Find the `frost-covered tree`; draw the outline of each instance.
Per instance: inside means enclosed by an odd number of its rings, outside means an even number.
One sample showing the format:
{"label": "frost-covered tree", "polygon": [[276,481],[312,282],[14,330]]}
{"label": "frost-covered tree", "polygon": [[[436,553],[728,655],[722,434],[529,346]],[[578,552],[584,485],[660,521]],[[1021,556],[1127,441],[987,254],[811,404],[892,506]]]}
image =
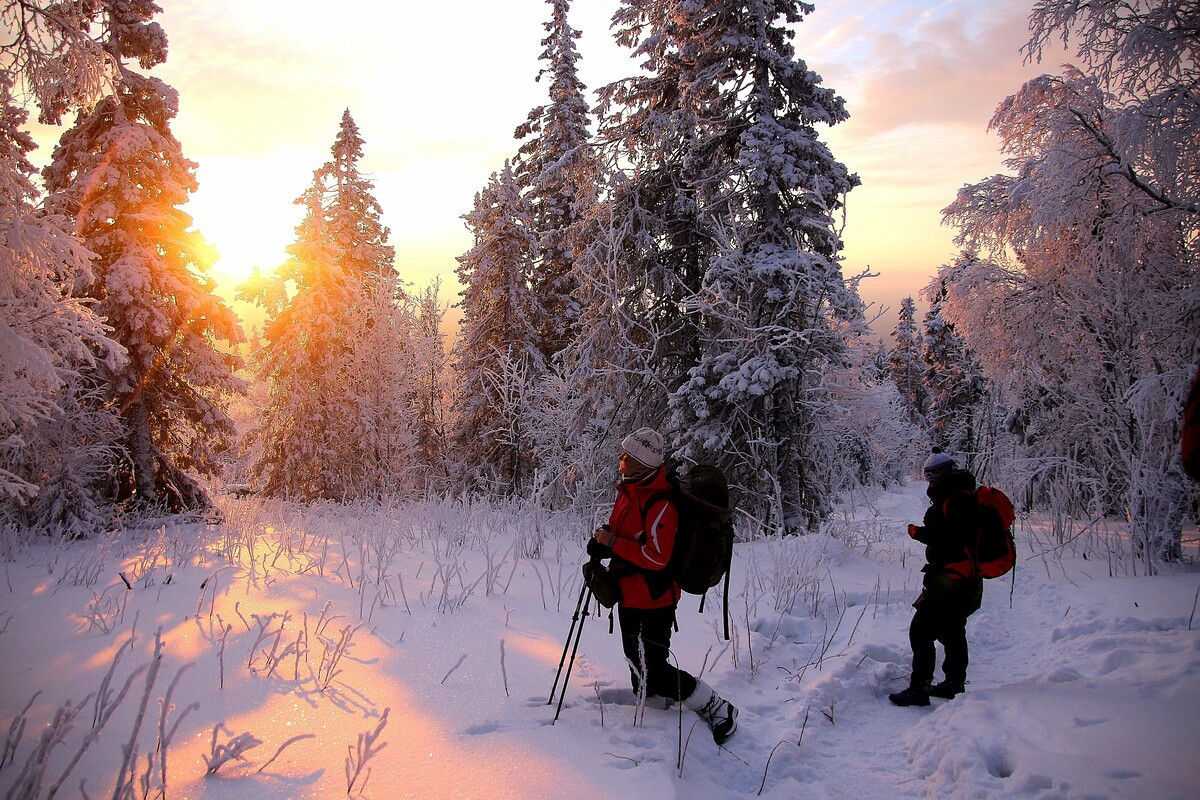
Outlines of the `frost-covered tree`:
{"label": "frost-covered tree", "polygon": [[1138,546],[1151,556],[1171,558],[1179,553],[1181,529],[1192,490],[1178,466],[1178,414],[1200,346],[1197,284],[1200,211],[1195,202],[1198,144],[1195,26],[1188,25],[1187,3],[1068,3],[1046,1],[1034,6],[1032,53],[1052,35],[1076,38],[1083,67],[1033,79],[1000,105],[990,125],[1002,138],[1012,174],[998,175],[964,188],[946,213],[966,247],[985,248],[986,259],[951,272],[947,308],[1014,407],[1011,424],[1038,459],[1029,471],[1037,502],[1052,502],[1060,517],[1121,515],[1131,522]]}
{"label": "frost-covered tree", "polygon": [[115,509],[106,500],[112,476],[110,466],[123,456],[119,446],[122,431],[119,417],[114,411],[103,386],[96,386],[92,377],[80,376],[72,379],[63,390],[60,411],[54,416],[40,423],[30,434],[36,459],[29,462],[40,488],[37,496],[17,518],[54,536],[73,538],[90,535],[106,529],[112,522]]}
{"label": "frost-covered tree", "polygon": [[245,388],[235,372],[241,360],[228,347],[242,340],[236,317],[212,292],[212,281],[203,274],[209,249],[181,207],[195,188],[194,163],[186,158],[169,128],[178,106],[176,91],[161,81],[124,66],[132,59],[145,71],[166,60],[166,35],[153,18],[159,9],[154,4],[107,1],[84,5],[91,15],[83,21],[104,26],[100,43],[118,74],[113,93],[79,116],[61,139],[43,175],[48,193],[47,210],[72,217],[83,244],[94,253],[93,278],[80,293],[94,300],[96,310],[113,329],[112,336],[127,350],[128,360],[120,366],[104,365],[99,377],[120,415],[122,442],[129,458],[116,465],[120,495],[140,506],[176,510],[202,508],[208,500],[193,474],[213,474],[233,428],[225,409],[229,396]]}
{"label": "frost-covered tree", "polygon": [[847,363],[829,371],[825,383],[830,399],[828,416],[823,427],[823,444],[830,452],[824,462],[831,467],[830,483],[835,490],[852,492],[863,487],[885,486],[902,481],[924,459],[927,449],[923,431],[909,420],[904,412],[903,399],[885,369],[878,369],[875,352],[862,341],[853,346]]}
{"label": "frost-covered tree", "polygon": [[611,489],[616,467],[610,449],[603,447],[603,431],[590,416],[589,399],[573,368],[562,360],[556,360],[533,389],[529,427],[537,458],[532,496],[544,507],[557,508],[568,506],[589,517],[605,504],[611,504]]}
{"label": "frost-covered tree", "polygon": [[290,256],[272,278],[247,287],[245,291],[267,306],[270,318],[264,332],[265,345],[259,357],[259,374],[270,386],[267,405],[252,436],[261,450],[250,474],[266,493],[307,499],[377,496],[407,488],[415,462],[416,356],[414,342],[415,315],[393,268],[394,255],[371,182],[359,169],[364,143],[352,118],[346,110],[331,149],[331,160],[315,171],[312,184],[298,200],[307,210],[288,251]]}
{"label": "frost-covered tree", "polygon": [[812,7],[792,0],[728,0],[708,3],[629,0],[613,15],[618,41],[630,47],[648,73],[602,89],[603,138],[612,138],[631,164],[628,189],[613,196],[628,204],[611,210],[626,228],[631,217],[646,234],[629,240],[631,251],[619,255],[643,270],[636,285],[664,351],[653,365],[670,394],[670,431],[680,460],[721,462],[744,493],[743,503],[766,516],[769,527],[795,534],[814,525],[832,501],[822,430],[829,395],[821,388],[826,369],[843,360],[845,325],[862,312],[854,292],[843,279],[837,257],[841,247],[837,223],[844,195],[858,182],[819,139],[815,125],[840,123],[847,115],[842,101],[794,54],[792,29]]}
{"label": "frost-covered tree", "polygon": [[[103,42],[108,27],[105,16],[110,2],[55,2],[51,0],[0,0],[0,25],[4,38],[0,51],[0,66],[6,74],[14,76],[24,92],[39,109],[41,122],[57,125],[68,111],[76,109],[90,110],[98,98],[110,91],[121,70],[120,55]],[[113,16],[114,23],[121,25],[121,17]]]}
{"label": "frost-covered tree", "polygon": [[[0,75],[0,352],[5,353],[0,363],[0,505],[28,500],[44,490],[45,479],[53,472],[59,485],[67,484],[81,496],[81,505],[98,506],[93,476],[66,468],[78,455],[68,448],[66,432],[82,421],[70,412],[80,407],[84,398],[73,396],[81,385],[80,372],[102,363],[117,369],[125,355],[120,346],[107,337],[102,323],[88,303],[73,293],[92,279],[90,254],[73,235],[71,221],[37,208],[39,194],[30,177],[36,171],[26,156],[36,145],[22,128],[28,113],[13,102],[14,76],[5,72]],[[94,433],[105,429],[92,418],[87,427]],[[53,522],[35,513],[32,522]],[[86,526],[71,527],[73,532],[82,532]]]}
{"label": "frost-covered tree", "polygon": [[[1070,93],[1059,95],[1042,124],[1088,141],[1094,151],[1104,156],[1099,165],[1114,179],[1127,181],[1143,205],[1200,214],[1200,27],[1195,0],[1096,0],[1084,3],[1073,0],[1040,0],[1034,4],[1029,21],[1031,37],[1024,49],[1029,59],[1042,59],[1046,45],[1058,37],[1065,44],[1075,43],[1080,70],[1067,70],[1067,82],[1078,81],[1073,75],[1086,76],[1087,88],[1073,98]],[[1104,111],[1100,115],[1089,95],[1102,91]]]}
{"label": "frost-covered tree", "polygon": [[589,140],[589,112],[584,85],[578,77],[576,41],[580,34],[568,24],[569,0],[547,0],[551,7],[551,18],[546,24],[541,59],[545,64],[537,79],[549,78],[549,102],[534,108],[514,134],[522,142],[513,166],[515,178],[524,191],[534,233],[537,237],[537,256],[531,284],[536,301],[534,325],[539,334],[541,351],[547,362],[567,345],[574,336],[581,311],[578,298],[579,279],[575,265],[582,252],[581,221],[594,205],[597,194],[598,165]]}
{"label": "frost-covered tree", "polygon": [[705,214],[701,191],[713,194],[720,179],[711,173],[714,144],[700,144],[720,135],[720,123],[704,128],[709,89],[678,55],[680,38],[690,35],[687,19],[672,20],[675,2],[625,2],[612,17],[616,40],[641,61],[642,74],[609,84],[598,91],[599,140],[607,143],[605,172],[612,174],[607,194],[584,235],[589,245],[581,268],[584,331],[571,358],[588,384],[592,414],[618,433],[644,425],[661,428],[668,424],[667,396],[684,382],[700,357],[697,321],[685,302],[700,291],[705,264],[717,253],[719,214]]}
{"label": "frost-covered tree", "polygon": [[448,405],[449,401],[448,370],[448,357],[442,325],[446,310],[440,298],[440,278],[424,289],[419,298],[416,321],[416,341],[419,349],[417,387],[417,435],[420,461],[425,473],[423,489],[429,493],[447,490],[450,476],[448,458],[449,436]]}
{"label": "frost-covered tree", "polygon": [[474,236],[474,247],[459,258],[457,273],[463,286],[460,305],[463,314],[459,337],[452,354],[456,379],[453,413],[455,421],[452,449],[464,472],[462,479],[469,488],[494,488],[503,493],[517,493],[526,485],[531,473],[527,441],[518,434],[513,416],[521,411],[508,405],[515,398],[524,397],[545,370],[538,332],[533,326],[536,301],[528,282],[537,243],[530,214],[508,162],[503,169],[492,175],[487,186],[476,195],[474,209],[464,217]]}
{"label": "frost-covered tree", "polygon": [[[980,450],[982,405],[985,398],[986,386],[981,369],[952,322],[944,318],[943,311],[947,293],[944,282],[935,279],[926,289],[929,308],[924,317],[921,357],[924,369],[923,383],[928,393],[928,406],[926,412],[927,431],[932,444],[945,452],[955,454],[968,469],[977,472],[982,459]],[[954,269],[968,269],[975,258],[974,254],[965,254]]]}
{"label": "frost-covered tree", "polygon": [[352,368],[354,380],[349,386],[357,410],[361,441],[359,458],[351,473],[357,475],[359,487],[355,495],[375,497],[407,492],[425,483],[419,460],[419,417],[423,348],[417,332],[417,314],[412,302],[393,281],[370,283],[361,313],[355,315],[358,332]]}
{"label": "frost-covered tree", "polygon": [[905,417],[913,424],[923,425],[928,404],[928,394],[924,380],[924,366],[922,362],[922,342],[921,335],[917,328],[915,303],[912,297],[902,299],[897,325],[893,333],[893,342],[888,361],[889,373],[899,392]]}

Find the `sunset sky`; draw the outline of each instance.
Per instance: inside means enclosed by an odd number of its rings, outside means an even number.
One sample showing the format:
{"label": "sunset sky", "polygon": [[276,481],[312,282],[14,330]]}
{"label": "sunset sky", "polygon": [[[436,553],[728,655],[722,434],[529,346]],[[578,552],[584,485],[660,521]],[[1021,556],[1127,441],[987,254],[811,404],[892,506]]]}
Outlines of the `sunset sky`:
{"label": "sunset sky", "polygon": [[[235,0],[159,0],[170,45],[169,61],[153,71],[180,92],[180,112],[173,128],[187,155],[199,164],[200,188],[189,207],[197,226],[222,255],[212,270],[226,296],[255,264],[270,269],[282,261],[301,211],[293,202],[328,156],[343,108],[349,108],[367,144],[363,167],[373,178],[403,278],[417,288],[442,275],[446,301],[456,298],[455,258],[471,246],[461,215],[470,209],[474,194],[517,148],[511,132],[545,96],[545,86],[535,82],[549,5],[541,0],[460,0],[456,3],[370,2],[339,8],[310,0],[281,4]],[[863,285],[863,295],[893,308],[882,327],[890,332],[898,298],[917,291],[939,265],[954,257],[953,231],[940,225],[940,209],[952,201],[958,188],[1002,169],[996,138],[985,131],[994,106],[1032,74],[1057,68],[1057,63],[1023,66],[1021,53],[1031,0],[943,0],[818,0],[817,9],[797,27],[796,52],[847,100],[851,120],[826,132],[835,155],[863,179],[848,201],[845,274],[869,267],[881,275]],[[582,32],[580,73],[589,90],[634,72],[636,65],[611,39],[607,26],[616,0],[575,0],[570,23]]]}

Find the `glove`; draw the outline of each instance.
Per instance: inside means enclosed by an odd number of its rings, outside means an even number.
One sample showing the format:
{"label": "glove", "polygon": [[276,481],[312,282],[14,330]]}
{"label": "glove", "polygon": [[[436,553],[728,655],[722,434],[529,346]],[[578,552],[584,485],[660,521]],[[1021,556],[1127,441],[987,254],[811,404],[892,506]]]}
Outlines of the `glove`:
{"label": "glove", "polygon": [[593,540],[607,548],[611,549],[616,536],[606,524],[593,532]]}
{"label": "glove", "polygon": [[907,532],[910,537],[915,539],[920,529],[917,525],[913,524],[909,524],[907,527]]}
{"label": "glove", "polygon": [[600,559],[612,557],[613,553],[612,548],[602,543],[597,538],[593,538],[588,541],[586,549],[587,555],[593,559]]}

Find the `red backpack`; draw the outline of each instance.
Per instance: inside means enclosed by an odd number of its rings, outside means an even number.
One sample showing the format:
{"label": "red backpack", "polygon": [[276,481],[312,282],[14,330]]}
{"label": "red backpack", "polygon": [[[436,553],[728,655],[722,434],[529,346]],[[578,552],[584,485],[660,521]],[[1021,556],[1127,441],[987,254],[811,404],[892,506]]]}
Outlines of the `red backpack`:
{"label": "red backpack", "polygon": [[976,492],[980,515],[980,522],[972,554],[975,574],[986,579],[996,578],[1007,574],[1014,566],[1016,559],[1015,544],[1012,529],[1016,516],[1011,500],[998,488],[981,485]]}

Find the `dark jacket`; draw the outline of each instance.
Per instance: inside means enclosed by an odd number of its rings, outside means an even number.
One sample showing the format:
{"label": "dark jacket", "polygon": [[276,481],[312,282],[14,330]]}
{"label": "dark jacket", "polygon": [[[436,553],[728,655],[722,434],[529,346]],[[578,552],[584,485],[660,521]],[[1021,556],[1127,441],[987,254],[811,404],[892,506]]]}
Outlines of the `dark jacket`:
{"label": "dark jacket", "polygon": [[665,496],[670,487],[665,468],[661,467],[642,481],[619,483],[617,498],[608,523],[616,538],[612,546],[614,557],[610,564],[611,573],[619,579],[621,604],[629,608],[652,609],[674,606],[681,593],[677,583],[662,571],[667,565],[673,549],[678,525],[678,512]]}
{"label": "dark jacket", "polygon": [[976,495],[976,480],[969,471],[957,470],[929,484],[927,491],[931,504],[925,513],[923,525],[913,527],[911,534],[914,539],[926,545],[926,564],[923,568],[924,601],[950,602],[968,615],[978,609],[982,599],[982,579],[975,576],[972,557],[967,545],[976,534],[980,523],[980,511]]}

